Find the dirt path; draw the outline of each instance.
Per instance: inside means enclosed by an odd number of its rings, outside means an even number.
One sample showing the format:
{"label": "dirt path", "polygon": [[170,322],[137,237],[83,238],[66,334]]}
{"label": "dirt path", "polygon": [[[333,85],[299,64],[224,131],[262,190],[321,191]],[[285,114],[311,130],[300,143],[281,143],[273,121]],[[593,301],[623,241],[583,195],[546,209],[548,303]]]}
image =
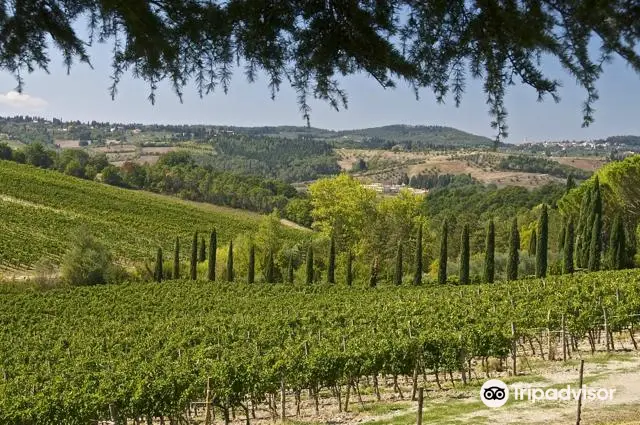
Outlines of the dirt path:
{"label": "dirt path", "polygon": [[312,230],[308,228],[286,219],[280,219],[280,223],[285,226],[299,230],[306,231],[312,231]]}
{"label": "dirt path", "polygon": [[[479,399],[480,386],[485,380],[481,378],[479,382],[474,381],[473,385],[436,391],[430,388],[425,393],[423,424],[458,424],[488,425],[517,424],[539,425],[570,424],[575,423],[577,401],[538,401],[534,403],[527,400],[513,400],[513,395],[507,405],[497,408],[486,407]],[[607,356],[603,354],[585,358],[584,383],[590,388],[616,389],[612,401],[587,401],[583,403],[582,416],[582,425],[600,424],[613,425],[640,425],[640,352],[618,353]],[[354,402],[349,413],[340,413],[326,405],[318,417],[305,409],[299,423],[354,425],[364,423],[379,425],[415,425],[418,404],[409,400],[408,388],[402,387],[406,398],[400,401],[388,387],[385,391],[382,402],[375,403],[370,397],[366,397],[367,409],[361,409]],[[558,362],[532,362],[532,368],[517,378],[503,378],[511,388],[527,386],[560,389],[570,385],[574,389],[578,389],[579,361],[573,360],[566,363]]]}
{"label": "dirt path", "polygon": [[[583,402],[583,410],[584,424],[605,423],[609,420],[618,420],[617,414],[627,417],[640,414],[640,357],[636,355],[624,361],[611,360],[604,364],[596,363],[589,363],[589,359],[585,359],[585,382],[588,387],[595,388],[615,389],[613,400],[601,401],[589,401]],[[475,419],[482,418],[482,423],[505,424],[563,424],[574,423],[577,409],[577,402],[573,400],[567,401],[557,401],[531,402],[526,400],[520,401],[512,401],[502,408],[489,409],[484,407],[473,412],[457,417],[461,422],[478,423]],[[559,388],[565,388],[568,384],[577,390],[579,371],[576,365],[556,370],[551,370],[540,375],[544,379],[539,382],[528,382],[533,386],[539,386],[545,389],[550,387]],[[518,385],[518,381],[514,380],[511,385]]]}

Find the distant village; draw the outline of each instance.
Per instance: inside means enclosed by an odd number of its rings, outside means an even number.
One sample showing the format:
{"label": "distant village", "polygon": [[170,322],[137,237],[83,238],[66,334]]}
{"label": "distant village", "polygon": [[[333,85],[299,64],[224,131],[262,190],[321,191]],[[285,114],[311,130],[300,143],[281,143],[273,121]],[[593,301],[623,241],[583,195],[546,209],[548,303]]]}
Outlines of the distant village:
{"label": "distant village", "polygon": [[399,193],[403,188],[414,194],[427,194],[429,190],[425,189],[421,189],[413,188],[407,185],[403,184],[392,184],[374,183],[369,184],[364,184],[363,187],[373,190],[379,193],[388,194],[392,194]]}

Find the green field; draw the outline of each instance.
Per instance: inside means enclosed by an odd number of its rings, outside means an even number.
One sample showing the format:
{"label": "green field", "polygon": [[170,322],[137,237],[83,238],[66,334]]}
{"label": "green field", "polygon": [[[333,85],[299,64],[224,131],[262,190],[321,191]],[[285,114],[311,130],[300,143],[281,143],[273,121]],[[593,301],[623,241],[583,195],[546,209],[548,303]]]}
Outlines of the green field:
{"label": "green field", "polygon": [[[636,271],[606,272],[479,286],[382,287],[375,289],[342,286],[252,285],[176,281],[159,284],[146,283],[64,288],[46,291],[30,290],[10,285],[0,288],[0,423],[8,425],[32,423],[85,424],[109,417],[109,404],[124,418],[183,417],[191,401],[202,400],[208,377],[216,407],[235,407],[239,413],[247,401],[262,406],[268,395],[279,393],[282,382],[288,393],[310,389],[327,400],[332,398],[330,389],[344,391],[349,380],[362,378],[360,382],[382,375],[409,378],[417,366],[432,377],[438,369],[442,380],[450,370],[461,385],[459,372],[469,366],[472,359],[507,357],[512,346],[512,322],[517,330],[517,338],[537,335],[539,328],[559,329],[563,315],[567,333],[581,342],[601,324],[605,313],[609,318],[609,329],[616,333],[638,324],[640,307],[640,272]],[[430,376],[430,389],[436,384]]]}
{"label": "green field", "polygon": [[[71,177],[52,170],[45,170],[0,160],[0,267],[15,268],[29,268],[41,258],[48,257],[57,260],[70,246],[69,235],[83,224],[111,250],[117,259],[126,262],[152,258],[158,245],[170,253],[176,236],[181,236],[185,248],[194,231],[208,232],[216,227],[221,244],[242,233],[255,231],[261,220],[261,215],[244,211],[190,202],[146,192],[127,190]],[[298,235],[297,231],[286,229],[288,236]],[[189,251],[184,249],[182,254],[186,257]]]}

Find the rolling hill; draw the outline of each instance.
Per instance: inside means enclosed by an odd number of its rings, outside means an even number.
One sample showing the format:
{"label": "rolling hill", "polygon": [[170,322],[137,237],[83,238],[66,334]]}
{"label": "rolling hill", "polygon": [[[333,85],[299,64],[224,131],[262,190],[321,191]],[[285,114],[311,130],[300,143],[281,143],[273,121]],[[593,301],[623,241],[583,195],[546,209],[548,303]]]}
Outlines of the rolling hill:
{"label": "rolling hill", "polygon": [[468,133],[451,127],[437,126],[405,125],[397,124],[378,127],[348,130],[336,131],[310,127],[281,126],[267,127],[229,127],[229,130],[238,133],[257,136],[265,136],[291,138],[303,137],[340,142],[352,142],[358,144],[371,139],[378,139],[385,142],[413,142],[419,145],[456,146],[493,146],[493,139]]}
{"label": "rolling hill", "polygon": [[[69,235],[82,225],[86,226],[92,234],[109,248],[120,261],[136,261],[152,258],[157,247],[161,247],[167,252],[171,252],[176,235],[180,236],[184,247],[182,254],[186,260],[188,251],[187,247],[194,231],[208,232],[215,228],[218,232],[218,239],[221,244],[242,233],[255,231],[260,222],[262,216],[250,212],[180,200],[147,192],[127,190],[75,178],[53,171],[41,169],[6,161],[0,162],[0,268],[17,269],[29,268],[40,259],[45,257],[57,260],[70,246]],[[301,235],[299,230],[287,228],[285,232],[289,236]]]}
{"label": "rolling hill", "polygon": [[374,138],[397,142],[404,141],[408,141],[426,143],[434,145],[446,145],[457,146],[461,145],[470,146],[492,146],[493,140],[485,137],[472,134],[454,128],[438,126],[390,125],[386,126],[352,130],[337,132],[337,136],[341,138],[351,138],[356,139]]}

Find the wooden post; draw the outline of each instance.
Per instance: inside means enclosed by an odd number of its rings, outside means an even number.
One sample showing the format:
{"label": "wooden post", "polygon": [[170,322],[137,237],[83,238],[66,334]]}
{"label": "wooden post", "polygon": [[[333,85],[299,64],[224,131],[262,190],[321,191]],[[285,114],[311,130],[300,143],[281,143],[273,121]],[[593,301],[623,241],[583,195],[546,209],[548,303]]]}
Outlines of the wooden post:
{"label": "wooden post", "polygon": [[584,360],[581,360],[580,366],[579,385],[579,392],[578,405],[577,410],[576,425],[580,425],[581,421],[581,413],[582,399],[583,395],[582,392],[583,381],[584,365]]}
{"label": "wooden post", "polygon": [[550,322],[550,310],[548,310],[547,319],[547,327],[546,331],[547,335],[548,355],[548,360],[552,360],[555,359],[555,352],[553,358],[551,357],[552,347],[551,334],[549,326]]}
{"label": "wooden post", "polygon": [[424,389],[425,388],[421,387],[418,390],[418,404],[417,421],[417,425],[422,425],[423,407],[423,398],[424,394],[423,393]]}
{"label": "wooden post", "polygon": [[516,331],[516,327],[514,322],[511,323],[512,341],[512,362],[513,376],[517,376],[517,367],[516,363],[517,359],[517,355],[516,351],[517,351]]}
{"label": "wooden post", "polygon": [[211,414],[210,409],[210,379],[208,376],[207,381],[206,389],[205,404],[205,425],[210,425]]}
{"label": "wooden post", "polygon": [[565,334],[565,315],[563,314],[561,318],[561,337],[562,343],[563,357],[563,361],[566,362],[567,358],[567,350]]}
{"label": "wooden post", "polygon": [[606,351],[609,352],[610,350],[609,336],[609,332],[607,316],[606,310],[603,305],[602,308],[604,320],[604,327],[605,339]]}
{"label": "wooden post", "polygon": [[117,415],[116,410],[112,404],[109,404],[109,409],[111,422],[115,424],[116,423]]}
{"label": "wooden post", "polygon": [[281,382],[281,421],[285,423],[286,415],[286,401],[285,386],[284,379],[282,379]]}

